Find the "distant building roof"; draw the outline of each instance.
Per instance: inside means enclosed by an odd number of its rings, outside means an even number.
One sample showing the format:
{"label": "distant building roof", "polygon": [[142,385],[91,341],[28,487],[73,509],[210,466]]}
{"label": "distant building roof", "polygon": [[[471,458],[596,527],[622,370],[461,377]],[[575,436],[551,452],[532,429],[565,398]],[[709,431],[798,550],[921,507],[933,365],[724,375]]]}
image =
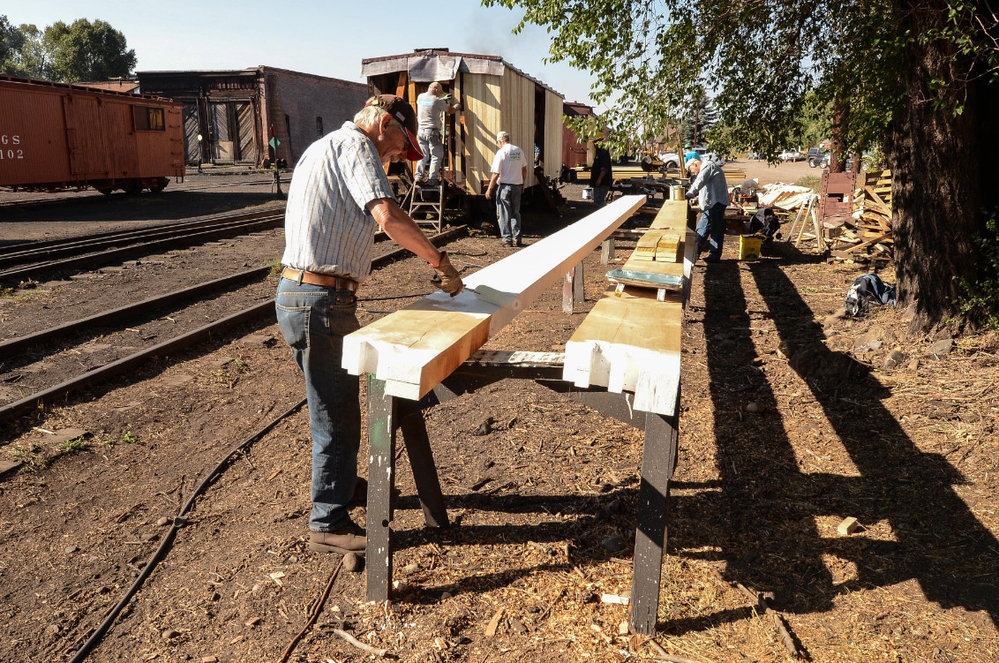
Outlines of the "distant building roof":
{"label": "distant building roof", "polygon": [[410,53],[362,59],[361,75],[367,77],[402,71],[409,73],[409,80],[416,82],[446,81],[455,79],[457,73],[462,72],[502,76],[504,68],[508,68],[563,98],[562,94],[547,84],[533,77],[504,60],[501,56],[452,52],[445,48],[433,48],[429,49],[417,49]]}
{"label": "distant building roof", "polygon": [[73,84],[80,86],[109,91],[137,94],[139,90],[139,84],[138,80],[134,80],[112,79],[114,80],[87,82],[79,82]]}

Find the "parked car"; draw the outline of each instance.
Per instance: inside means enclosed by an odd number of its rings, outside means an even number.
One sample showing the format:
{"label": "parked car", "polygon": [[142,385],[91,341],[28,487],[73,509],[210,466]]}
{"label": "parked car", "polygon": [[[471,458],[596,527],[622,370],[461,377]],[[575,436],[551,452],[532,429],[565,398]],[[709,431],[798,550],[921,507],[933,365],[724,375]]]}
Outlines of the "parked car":
{"label": "parked car", "polygon": [[819,148],[809,148],[807,157],[807,161],[810,167],[827,168],[830,160],[830,153],[827,151],[823,151]]}
{"label": "parked car", "polygon": [[675,151],[669,151],[665,152],[661,152],[658,156],[659,160],[663,163],[666,168],[679,170],[681,167],[681,157]]}
{"label": "parked car", "polygon": [[783,161],[790,161],[795,162],[802,159],[800,150],[789,150],[784,151],[779,154],[779,158]]}
{"label": "parked car", "polygon": [[718,155],[714,152],[708,151],[708,149],[704,147],[695,147],[691,149],[697,153],[701,161],[712,161],[721,166],[725,164],[726,162],[725,158]]}

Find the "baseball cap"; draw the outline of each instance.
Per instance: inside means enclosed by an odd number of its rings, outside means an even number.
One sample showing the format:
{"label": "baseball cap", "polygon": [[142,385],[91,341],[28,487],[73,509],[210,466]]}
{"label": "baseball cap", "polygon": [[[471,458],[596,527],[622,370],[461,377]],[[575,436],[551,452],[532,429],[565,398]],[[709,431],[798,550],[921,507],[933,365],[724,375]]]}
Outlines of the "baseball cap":
{"label": "baseball cap", "polygon": [[684,144],[684,149],[689,149],[693,147],[692,143],[688,142]]}
{"label": "baseball cap", "polygon": [[411,161],[423,160],[424,156],[415,137],[417,132],[418,124],[416,113],[412,106],[399,96],[387,94],[373,96],[365,105],[370,106],[374,105],[383,108],[394,118],[399,121],[404,129],[409,145],[406,157]]}

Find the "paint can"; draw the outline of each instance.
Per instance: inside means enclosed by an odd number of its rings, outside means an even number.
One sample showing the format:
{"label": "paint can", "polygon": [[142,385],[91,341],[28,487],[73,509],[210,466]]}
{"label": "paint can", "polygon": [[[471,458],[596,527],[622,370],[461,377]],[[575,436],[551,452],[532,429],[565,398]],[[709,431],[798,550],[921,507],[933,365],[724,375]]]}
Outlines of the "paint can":
{"label": "paint can", "polygon": [[684,187],[681,185],[671,185],[670,187],[671,199],[675,201],[684,200]]}
{"label": "paint can", "polygon": [[582,200],[593,200],[593,189],[588,187],[582,190]]}

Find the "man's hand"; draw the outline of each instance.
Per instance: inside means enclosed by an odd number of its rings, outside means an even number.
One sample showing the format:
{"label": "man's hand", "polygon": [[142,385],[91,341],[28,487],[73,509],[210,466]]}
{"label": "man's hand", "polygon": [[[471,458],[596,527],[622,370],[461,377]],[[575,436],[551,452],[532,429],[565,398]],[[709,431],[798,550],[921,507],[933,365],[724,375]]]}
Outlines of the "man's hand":
{"label": "man's hand", "polygon": [[488,187],[484,195],[487,200],[491,200],[493,196],[493,191],[492,187]]}
{"label": "man's hand", "polygon": [[684,195],[685,199],[692,199],[696,197],[697,197],[697,193],[692,191],[686,191]]}
{"label": "man's hand", "polygon": [[458,272],[452,265],[446,252],[441,252],[441,259],[439,265],[434,268],[441,281],[440,288],[452,297],[454,297],[464,289],[464,285]]}

